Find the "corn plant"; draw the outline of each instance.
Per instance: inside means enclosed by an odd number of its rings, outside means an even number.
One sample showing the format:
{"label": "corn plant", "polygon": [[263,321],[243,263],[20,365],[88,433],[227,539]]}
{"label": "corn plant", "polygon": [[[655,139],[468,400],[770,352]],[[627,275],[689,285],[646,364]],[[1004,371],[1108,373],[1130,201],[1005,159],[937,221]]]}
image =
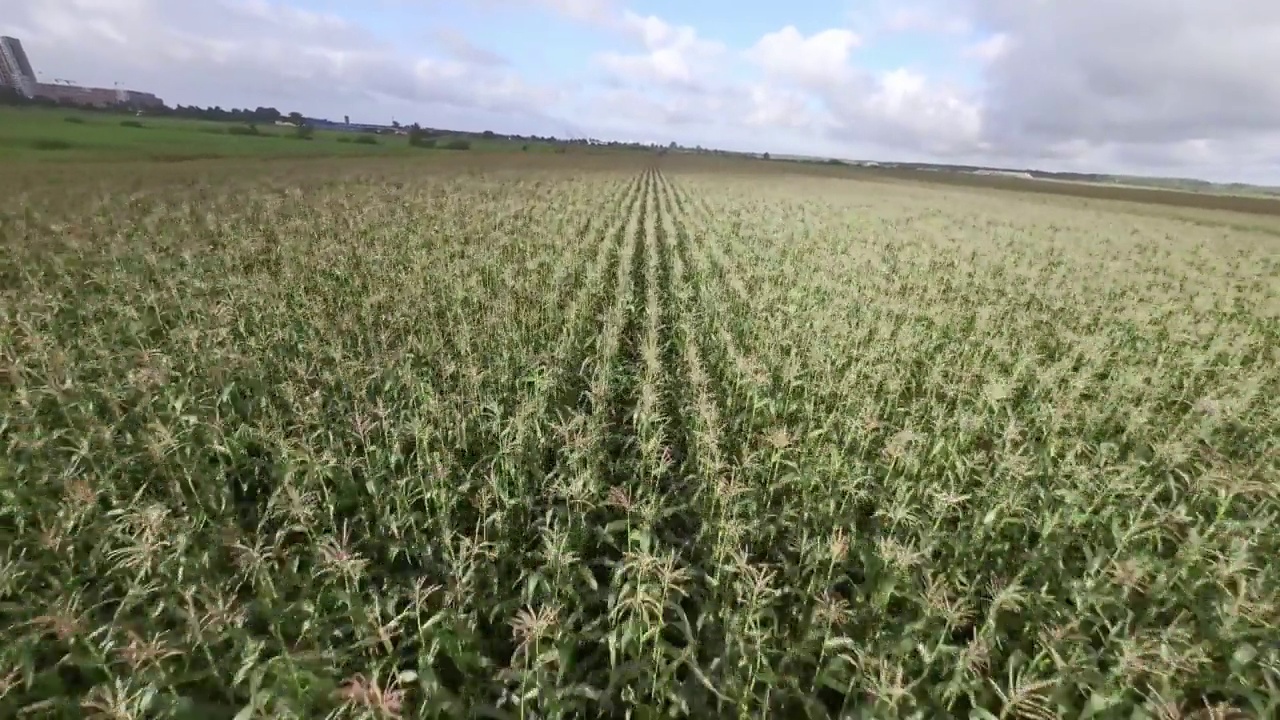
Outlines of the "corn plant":
{"label": "corn plant", "polygon": [[794,174],[678,158],[492,156],[421,166],[385,160],[122,168],[79,176],[51,168],[0,204],[0,717],[137,718],[539,718],[612,717],[1009,718],[1273,717],[1280,713],[1280,403],[1280,226],[1206,211]]}

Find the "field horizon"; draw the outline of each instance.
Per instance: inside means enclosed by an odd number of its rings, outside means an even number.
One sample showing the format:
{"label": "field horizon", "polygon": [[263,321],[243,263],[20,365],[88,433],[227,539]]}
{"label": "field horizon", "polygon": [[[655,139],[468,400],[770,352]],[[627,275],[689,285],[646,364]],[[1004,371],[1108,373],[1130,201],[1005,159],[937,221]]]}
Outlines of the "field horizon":
{"label": "field horizon", "polygon": [[[519,152],[651,157],[667,153],[668,147],[649,149],[624,145],[582,145],[566,141],[504,136],[484,137],[484,133],[435,130],[436,148],[412,147],[404,136],[318,128],[305,140],[299,140],[293,127],[264,124],[251,136],[242,133],[246,123],[68,108],[26,107],[0,107],[0,156],[10,162],[39,166],[48,163],[75,164],[89,162],[200,162],[214,160],[397,157],[429,160],[439,152],[452,152],[439,146],[452,139],[465,140],[474,151],[507,153]],[[1049,172],[1028,168],[1029,177],[1019,177],[1004,169],[953,166],[794,155],[681,148],[673,152],[737,164],[741,167],[769,156],[771,163],[800,166],[774,172],[815,172],[875,179],[910,179],[925,183],[969,185],[1027,192],[1039,192],[1280,216],[1280,190],[1273,187],[1172,178]]]}

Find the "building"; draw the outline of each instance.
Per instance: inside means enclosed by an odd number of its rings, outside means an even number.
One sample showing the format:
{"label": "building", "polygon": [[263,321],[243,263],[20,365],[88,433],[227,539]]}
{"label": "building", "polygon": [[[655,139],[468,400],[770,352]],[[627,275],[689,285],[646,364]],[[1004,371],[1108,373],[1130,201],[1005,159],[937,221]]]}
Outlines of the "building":
{"label": "building", "polygon": [[37,84],[36,75],[21,43],[17,38],[5,36],[0,38],[0,86],[16,89],[23,95],[27,97],[32,97]]}
{"label": "building", "polygon": [[0,36],[0,86],[14,88],[26,97],[68,104],[97,107],[126,106],[136,109],[163,107],[163,101],[154,94],[131,90],[88,87],[70,84],[43,83],[38,81],[30,61],[18,38]]}
{"label": "building", "polygon": [[142,110],[164,106],[163,100],[151,93],[128,90],[42,83],[36,83],[29,96],[64,104],[94,107],[125,106]]}
{"label": "building", "polygon": [[122,96],[119,101],[133,108],[142,110],[154,108],[160,108],[164,107],[164,101],[153,93],[129,90],[118,91]]}
{"label": "building", "polygon": [[119,103],[118,93],[113,89],[96,88],[73,85],[64,85],[45,83],[37,83],[30,96],[64,104],[94,107],[108,107]]}

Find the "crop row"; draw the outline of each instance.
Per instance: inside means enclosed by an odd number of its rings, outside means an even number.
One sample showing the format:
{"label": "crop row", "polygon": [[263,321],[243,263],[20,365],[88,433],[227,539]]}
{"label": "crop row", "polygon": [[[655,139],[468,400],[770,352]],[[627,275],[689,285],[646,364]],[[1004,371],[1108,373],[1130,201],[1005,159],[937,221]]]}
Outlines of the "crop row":
{"label": "crop row", "polygon": [[1280,690],[1276,570],[1280,417],[1264,398],[1280,394],[1280,341],[1264,250],[1227,251],[1194,241],[1190,224],[1113,215],[1104,227],[1079,210],[802,177],[800,193],[744,178],[653,168],[568,175],[533,168],[468,176],[268,178],[54,201],[4,218],[4,306],[0,491],[0,712],[163,717],[479,716],[637,715],[851,717],[1125,717],[1215,707],[1274,715]]}

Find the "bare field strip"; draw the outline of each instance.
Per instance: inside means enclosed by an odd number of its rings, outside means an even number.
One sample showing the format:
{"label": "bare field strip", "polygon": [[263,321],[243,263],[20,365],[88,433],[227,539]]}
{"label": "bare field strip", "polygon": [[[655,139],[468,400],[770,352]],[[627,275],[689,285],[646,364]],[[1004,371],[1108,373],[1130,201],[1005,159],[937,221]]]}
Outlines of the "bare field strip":
{"label": "bare field strip", "polygon": [[[1032,196],[1068,197],[1083,200],[1116,202],[1128,205],[1150,205],[1167,208],[1179,208],[1275,218],[1280,215],[1280,197],[1271,195],[1197,191],[1168,187],[1150,187],[1092,182],[1063,181],[1046,178],[1030,178],[993,174],[987,175],[954,171],[934,171],[897,168],[787,162],[773,170],[815,177],[839,178],[869,182],[903,182],[991,191],[996,190]],[[741,161],[721,160],[721,167],[742,166]],[[756,172],[769,170],[761,168]]]}
{"label": "bare field strip", "polygon": [[954,188],[763,173],[682,159],[487,160],[429,169],[385,162],[247,163],[33,180],[0,206],[0,633],[0,717],[238,718],[389,717],[643,717],[1068,718],[1190,717],[1207,708],[1261,718],[1280,715],[1280,237],[1209,213]]}

